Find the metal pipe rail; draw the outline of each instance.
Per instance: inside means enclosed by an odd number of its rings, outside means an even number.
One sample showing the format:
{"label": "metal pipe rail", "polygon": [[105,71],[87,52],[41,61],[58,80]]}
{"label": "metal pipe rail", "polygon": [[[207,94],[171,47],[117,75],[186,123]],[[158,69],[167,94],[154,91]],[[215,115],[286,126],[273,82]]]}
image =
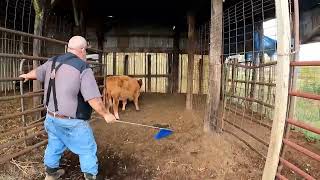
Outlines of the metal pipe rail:
{"label": "metal pipe rail", "polygon": [[320,135],[320,128],[312,127],[314,126],[308,125],[308,124],[301,121],[299,121],[292,119],[288,118],[290,119],[287,119],[287,123],[291,124],[304,129]]}
{"label": "metal pipe rail", "polygon": [[240,80],[236,80],[228,79],[229,82],[243,83],[256,84],[260,85],[271,86],[275,87],[277,85],[275,83],[271,83],[259,82],[250,81]]}
{"label": "metal pipe rail", "polygon": [[302,170],[293,164],[286,160],[282,158],[280,158],[280,162],[284,165],[292,170],[303,177],[308,180],[317,180],[311,176],[310,175],[306,173]]}
{"label": "metal pipe rail", "polygon": [[240,63],[227,63],[227,65],[232,65],[230,66],[235,65],[233,66],[249,69],[255,69],[264,67],[276,65],[278,63],[275,61],[271,61],[273,62],[270,62],[258,65],[253,66],[238,64]]}
{"label": "metal pipe rail", "polygon": [[47,108],[41,107],[43,108],[38,108],[31,110],[27,110],[23,112],[17,113],[12,114],[4,116],[0,116],[0,120],[8,119],[11,118],[18,117],[22,115],[25,115],[30,114],[36,112],[42,111],[46,109]]}
{"label": "metal pipe rail", "polygon": [[[23,36],[30,37],[32,38],[46,41],[60,44],[65,45],[69,44],[68,43],[64,41],[54,39],[42,36],[32,34],[23,32],[21,31],[14,30],[2,27],[0,27],[0,31],[13,34]],[[103,53],[104,51],[98,49],[92,48],[87,48],[87,49],[92,51],[99,52]]]}
{"label": "metal pipe rail", "polygon": [[302,92],[296,91],[293,91],[289,92],[289,95],[293,96],[300,97],[308,99],[316,100],[320,101],[320,95],[309,93]]}
{"label": "metal pipe rail", "polygon": [[45,130],[40,130],[42,131],[39,131],[35,133],[31,134],[27,136],[25,136],[16,140],[8,142],[9,143],[2,144],[0,145],[0,149],[3,149],[8,147],[22,142],[26,140],[34,137],[45,133]]}
{"label": "metal pipe rail", "polygon": [[257,137],[251,133],[235,124],[231,122],[225,118],[224,117],[224,121],[231,125],[247,134],[251,137],[253,138],[262,144],[266,147],[270,146],[269,145],[268,143]]}
{"label": "metal pipe rail", "polygon": [[283,139],[283,143],[300,152],[320,162],[320,155],[317,154],[311,151],[310,151],[307,149],[294,143],[287,139]]}
{"label": "metal pipe rail", "polygon": [[4,156],[1,158],[0,159],[0,164],[4,164],[6,162],[11,159],[25,154],[33,150],[34,149],[35,149],[44,145],[47,144],[48,140],[44,140],[34,145],[30,146],[29,146],[26,148],[20,151],[19,152]]}

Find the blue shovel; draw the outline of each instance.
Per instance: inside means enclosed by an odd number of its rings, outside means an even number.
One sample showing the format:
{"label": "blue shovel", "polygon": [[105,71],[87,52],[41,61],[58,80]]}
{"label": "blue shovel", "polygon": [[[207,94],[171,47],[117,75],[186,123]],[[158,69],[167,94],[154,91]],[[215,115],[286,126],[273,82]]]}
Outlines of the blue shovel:
{"label": "blue shovel", "polygon": [[128,124],[139,126],[146,127],[159,130],[157,133],[157,134],[154,135],[154,138],[157,140],[170,136],[173,132],[173,130],[165,128],[161,128],[153,126],[141,124],[129,122],[116,120],[116,122]]}

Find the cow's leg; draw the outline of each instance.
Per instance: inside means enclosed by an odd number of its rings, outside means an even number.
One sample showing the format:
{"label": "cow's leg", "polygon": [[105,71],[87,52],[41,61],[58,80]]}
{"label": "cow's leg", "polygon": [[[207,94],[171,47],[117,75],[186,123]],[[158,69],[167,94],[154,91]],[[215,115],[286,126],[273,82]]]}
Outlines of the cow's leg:
{"label": "cow's leg", "polygon": [[119,98],[118,97],[114,97],[113,100],[113,108],[114,114],[117,120],[121,118],[119,118],[118,110],[119,102]]}
{"label": "cow's leg", "polygon": [[139,95],[135,96],[134,101],[135,107],[137,111],[141,110],[139,109],[138,100],[139,96],[137,96]]}
{"label": "cow's leg", "polygon": [[126,107],[127,101],[127,99],[124,99],[122,102],[122,111],[124,111]]}

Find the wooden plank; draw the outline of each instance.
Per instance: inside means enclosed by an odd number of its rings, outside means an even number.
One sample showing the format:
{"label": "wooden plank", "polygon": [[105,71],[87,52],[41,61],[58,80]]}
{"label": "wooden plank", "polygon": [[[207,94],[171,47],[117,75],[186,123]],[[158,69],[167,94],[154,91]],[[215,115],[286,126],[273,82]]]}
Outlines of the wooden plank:
{"label": "wooden plank", "polygon": [[267,157],[265,165],[262,180],[272,180],[275,178],[279,161],[280,152],[282,145],[282,140],[284,131],[285,121],[287,113],[288,91],[289,75],[290,55],[290,49],[291,33],[289,15],[289,6],[288,1],[276,0],[275,2],[276,7],[277,27],[277,40],[278,44],[277,51],[278,57],[276,81],[276,88],[275,107],[273,123],[272,127],[270,140]]}
{"label": "wooden plank", "polygon": [[113,52],[113,75],[116,75],[117,73],[117,53],[115,52]]}
{"label": "wooden plank", "polygon": [[[299,61],[300,41],[299,20],[299,0],[295,0],[293,1],[294,5],[293,21],[294,45],[295,54],[293,61],[291,61],[290,66],[290,76],[291,80],[289,82],[289,91],[294,91],[297,87],[297,83],[298,73],[297,69],[293,66],[292,67],[292,63],[297,62]],[[294,96],[290,96],[289,99],[289,109],[288,118],[294,118],[295,111],[296,107],[296,99],[298,99]],[[288,138],[290,135],[291,125],[290,123],[286,123],[285,128],[284,138]],[[287,146],[284,146],[281,150],[280,155],[281,153],[281,158],[284,158],[287,150]],[[281,163],[278,168],[278,172],[281,173],[283,166]]]}
{"label": "wooden plank", "polygon": [[170,75],[168,79],[168,87],[167,92],[169,93],[173,93],[173,70],[172,72],[173,68],[172,69],[173,65],[173,55],[174,54],[170,53],[168,55],[168,74]]}
{"label": "wooden plank", "polygon": [[193,14],[189,13],[188,16],[188,61],[187,84],[187,89],[186,104],[186,108],[187,110],[191,110],[192,109],[193,95],[193,83],[194,65],[194,56],[195,38],[195,18]]}
{"label": "wooden plank", "polygon": [[203,94],[203,55],[201,59],[200,57],[199,64],[199,94]]}
{"label": "wooden plank", "polygon": [[180,40],[179,36],[180,36],[179,26],[176,26],[175,33],[173,41],[173,54],[172,71],[172,84],[173,82],[172,89],[173,93],[178,93],[179,87],[179,53],[179,44]]}
{"label": "wooden plank", "polygon": [[125,55],[124,60],[124,75],[128,75],[128,60],[129,56],[127,55]]}
{"label": "wooden plank", "polygon": [[149,54],[147,55],[147,59],[148,67],[147,65],[148,71],[148,75],[147,73],[148,77],[148,92],[151,92],[151,65],[152,67],[151,59],[151,55]]}
{"label": "wooden plank", "polygon": [[221,66],[222,40],[222,14],[223,8],[222,10],[223,0],[211,0],[211,15],[210,38],[210,45],[209,68],[209,80],[208,84],[209,88],[208,92],[207,105],[206,113],[204,121],[204,131],[209,132],[213,130],[215,125],[216,132],[222,132],[223,126],[223,118],[218,116],[218,110],[220,102],[220,98],[221,72]]}

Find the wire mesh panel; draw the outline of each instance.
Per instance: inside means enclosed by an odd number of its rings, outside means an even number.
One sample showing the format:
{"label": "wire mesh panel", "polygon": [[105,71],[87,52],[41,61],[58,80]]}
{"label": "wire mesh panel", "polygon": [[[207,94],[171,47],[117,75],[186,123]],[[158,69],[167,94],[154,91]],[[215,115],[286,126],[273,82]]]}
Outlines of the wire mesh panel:
{"label": "wire mesh panel", "polygon": [[275,96],[275,85],[276,49],[276,38],[275,4],[273,0],[242,0],[224,10],[223,17],[223,38],[224,46],[223,57],[224,61],[223,72],[224,115],[225,129],[234,133],[248,144],[249,147],[260,155],[261,158],[265,158],[267,153],[274,108]]}

